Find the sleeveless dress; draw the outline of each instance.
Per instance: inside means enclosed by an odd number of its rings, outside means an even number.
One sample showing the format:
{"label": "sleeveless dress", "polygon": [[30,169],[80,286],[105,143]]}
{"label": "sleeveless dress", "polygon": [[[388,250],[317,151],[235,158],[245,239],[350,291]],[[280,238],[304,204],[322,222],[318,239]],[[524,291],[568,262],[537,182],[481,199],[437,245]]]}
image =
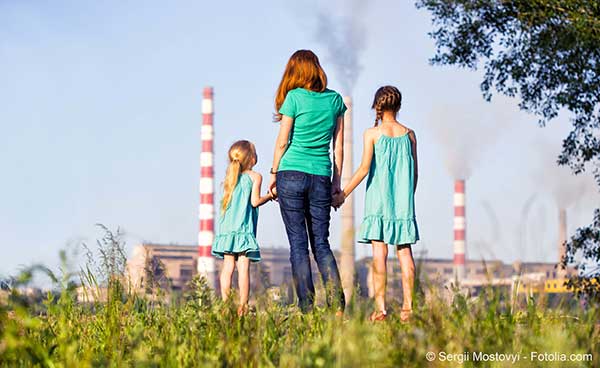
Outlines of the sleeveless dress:
{"label": "sleeveless dress", "polygon": [[221,214],[219,221],[219,230],[212,247],[212,255],[223,260],[225,254],[234,254],[232,255],[245,254],[252,262],[257,262],[261,260],[259,246],[256,239],[256,233],[258,218],[258,208],[253,207],[251,203],[251,197],[253,182],[248,174],[241,174],[237,184],[233,191],[230,202],[225,212]]}
{"label": "sleeveless dress", "polygon": [[412,244],[419,240],[419,236],[414,207],[414,162],[411,149],[411,141],[408,134],[396,137],[390,137],[381,133],[374,145],[374,152],[367,182],[364,218],[359,231],[359,243],[369,243],[373,240],[395,245]]}

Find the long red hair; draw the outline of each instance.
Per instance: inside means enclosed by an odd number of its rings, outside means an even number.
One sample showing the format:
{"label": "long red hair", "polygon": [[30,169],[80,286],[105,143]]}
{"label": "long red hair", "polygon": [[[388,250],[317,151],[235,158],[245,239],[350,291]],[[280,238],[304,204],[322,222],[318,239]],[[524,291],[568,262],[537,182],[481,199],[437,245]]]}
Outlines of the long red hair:
{"label": "long red hair", "polygon": [[327,86],[327,77],[320,64],[318,57],[310,50],[297,50],[290,58],[287,64],[280,83],[276,93],[275,102],[275,120],[280,121],[282,117],[279,111],[289,91],[296,88],[303,88],[317,92],[323,92]]}

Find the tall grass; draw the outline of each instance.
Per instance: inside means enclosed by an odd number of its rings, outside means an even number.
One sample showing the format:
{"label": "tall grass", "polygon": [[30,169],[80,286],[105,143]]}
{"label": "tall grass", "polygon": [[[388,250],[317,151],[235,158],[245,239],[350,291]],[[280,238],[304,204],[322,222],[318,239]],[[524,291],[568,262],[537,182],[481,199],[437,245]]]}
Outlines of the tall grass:
{"label": "tall grass", "polygon": [[[64,266],[58,276],[46,269],[36,268],[49,274],[57,284],[57,292],[48,294],[42,303],[31,303],[14,288],[0,306],[0,367],[36,366],[65,367],[110,366],[171,367],[211,366],[320,367],[392,367],[515,366],[506,362],[484,362],[466,361],[461,365],[455,362],[427,361],[426,352],[459,354],[464,352],[519,353],[529,356],[532,351],[552,353],[588,353],[593,355],[593,362],[545,362],[520,360],[516,366],[532,367],[578,367],[599,366],[600,352],[600,331],[597,308],[566,307],[549,310],[531,297],[521,306],[511,307],[504,296],[491,289],[485,290],[474,300],[455,292],[451,302],[434,292],[426,299],[418,297],[412,322],[404,325],[393,312],[387,322],[372,324],[366,318],[373,307],[369,301],[356,299],[344,319],[336,318],[332,311],[320,307],[305,316],[294,306],[283,305],[267,299],[266,295],[258,296],[255,310],[243,318],[238,318],[234,304],[220,302],[202,279],[194,279],[183,297],[169,301],[166,295],[144,296],[131,292],[123,278],[121,264],[103,264],[98,267],[87,267],[79,273],[84,283],[97,289],[98,285],[108,286],[105,302],[78,303],[73,281],[75,274],[67,272]],[[118,256],[119,238],[107,231],[107,236],[99,243],[100,253],[116,255],[100,258],[102,262],[125,262]],[[26,284],[32,270],[19,281]]]}

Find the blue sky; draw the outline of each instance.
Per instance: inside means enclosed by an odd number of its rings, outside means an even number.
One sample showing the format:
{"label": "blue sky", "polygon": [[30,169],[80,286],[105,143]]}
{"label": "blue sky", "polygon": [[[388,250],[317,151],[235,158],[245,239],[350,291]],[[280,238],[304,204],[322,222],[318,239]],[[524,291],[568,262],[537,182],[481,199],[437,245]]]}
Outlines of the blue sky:
{"label": "blue sky", "polygon": [[[146,2],[122,1],[0,1],[0,129],[0,164],[2,168],[0,219],[0,238],[4,251],[0,263],[0,275],[13,274],[20,266],[38,262],[55,265],[59,249],[84,241],[91,243],[100,235],[94,223],[125,229],[129,248],[142,241],[191,244],[196,243],[202,87],[210,85],[215,87],[216,177],[220,181],[224,175],[227,148],[235,139],[246,138],[256,143],[259,155],[258,171],[268,173],[277,126],[271,122],[274,93],[287,59],[295,49],[310,48],[318,54],[330,79],[330,87],[344,93],[327,46],[315,38],[315,3],[206,1]],[[404,104],[398,118],[417,131],[421,170],[416,201],[422,240],[414,250],[426,250],[429,257],[450,258],[452,253],[452,179],[444,163],[447,156],[466,147],[469,157],[477,157],[467,184],[468,258],[490,258],[553,261],[556,257],[556,203],[548,193],[555,182],[568,188],[568,171],[552,171],[552,161],[571,125],[563,115],[543,129],[537,126],[535,117],[517,111],[514,100],[496,98],[488,105],[479,93],[480,73],[427,64],[434,52],[429,15],[408,1],[376,0],[360,13],[365,26],[363,50],[357,55],[361,70],[352,93],[354,99],[355,163],[360,161],[362,131],[371,125],[374,117],[369,108],[373,93],[381,84],[396,84],[404,94]],[[284,229],[275,203],[261,208],[258,239],[263,247],[287,246]],[[596,194],[583,196],[569,205],[569,231],[591,221],[592,207],[600,202]],[[358,225],[364,198],[364,183],[356,191]],[[334,21],[344,8],[343,0],[326,9]],[[331,242],[337,248],[339,237],[338,217],[334,214]],[[526,200],[535,194],[535,200],[527,220],[522,214]],[[357,256],[369,255],[369,248],[357,244]],[[523,223],[528,231],[522,238]]]}

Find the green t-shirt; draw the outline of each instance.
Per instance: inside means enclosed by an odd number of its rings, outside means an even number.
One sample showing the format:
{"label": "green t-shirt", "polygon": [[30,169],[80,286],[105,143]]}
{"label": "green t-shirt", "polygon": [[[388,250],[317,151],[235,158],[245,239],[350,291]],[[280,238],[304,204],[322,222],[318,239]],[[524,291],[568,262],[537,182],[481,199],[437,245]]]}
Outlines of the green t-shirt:
{"label": "green t-shirt", "polygon": [[279,111],[283,115],[293,118],[294,122],[290,136],[288,147],[279,164],[278,170],[293,170],[315,175],[331,176],[330,144],[336,127],[338,117],[346,111],[346,107],[340,94],[332,90],[327,89],[322,92],[315,92],[301,88],[297,88],[289,91]]}

